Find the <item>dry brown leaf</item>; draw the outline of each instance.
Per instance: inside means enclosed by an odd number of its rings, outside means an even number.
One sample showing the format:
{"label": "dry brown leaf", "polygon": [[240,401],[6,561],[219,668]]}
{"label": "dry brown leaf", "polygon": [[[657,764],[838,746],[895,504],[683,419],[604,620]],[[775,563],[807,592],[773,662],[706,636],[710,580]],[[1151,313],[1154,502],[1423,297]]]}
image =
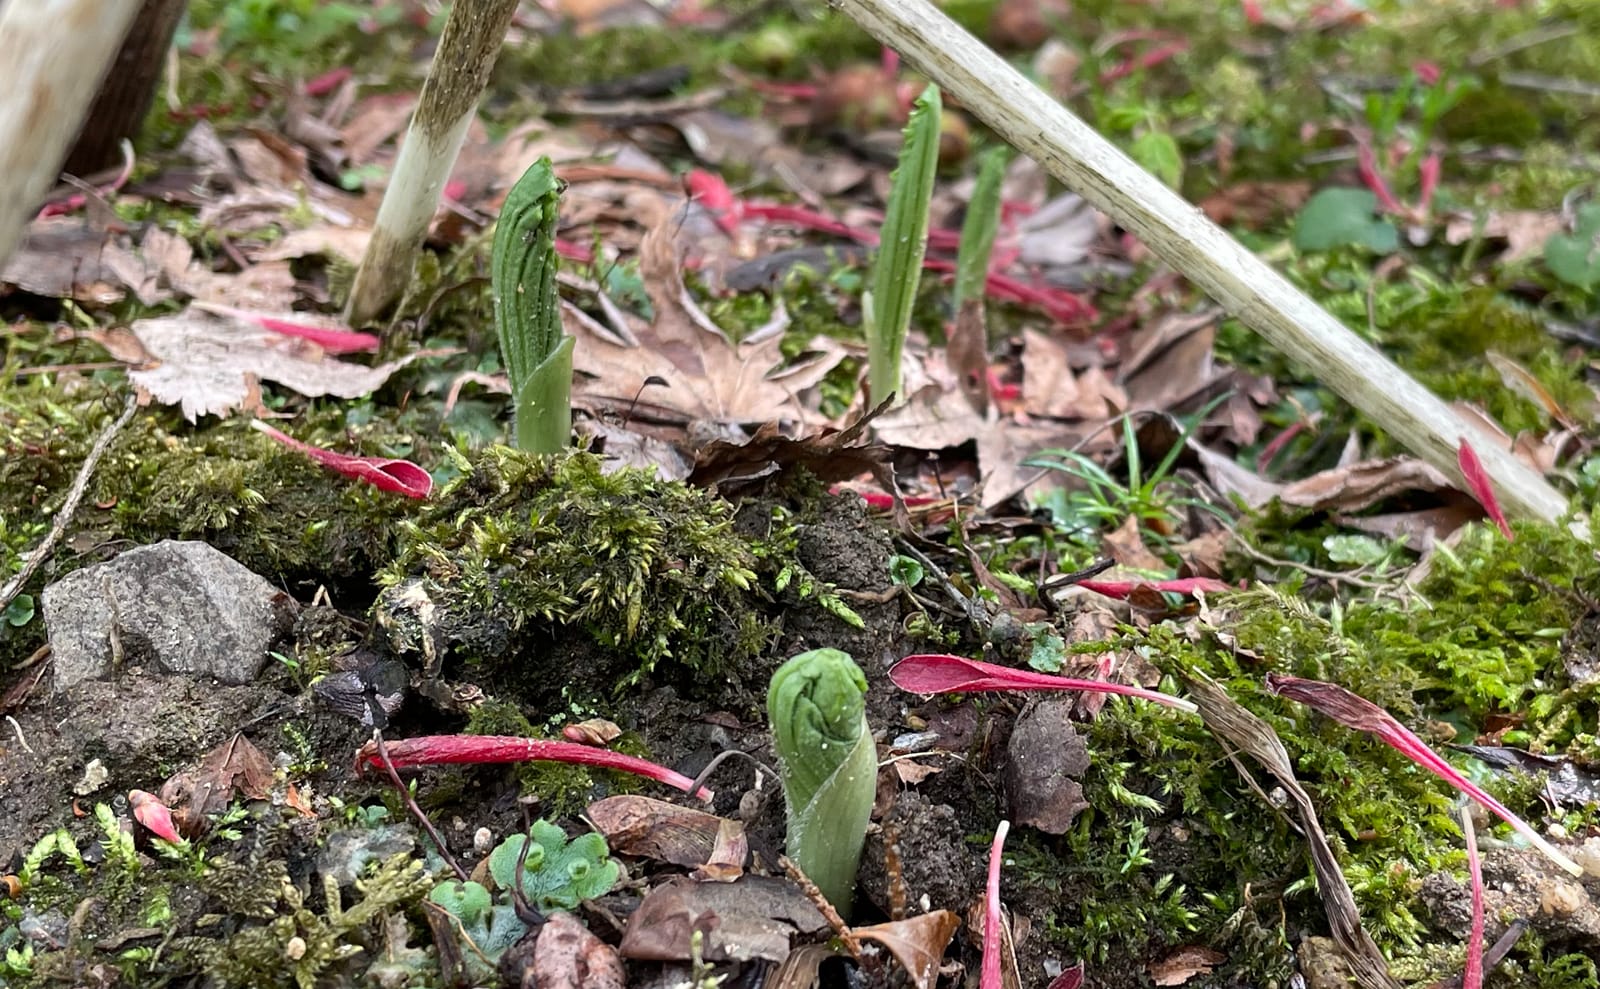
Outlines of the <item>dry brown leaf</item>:
{"label": "dry brown leaf", "polygon": [[624,958],[688,963],[692,957],[691,936],[697,930],[704,934],[702,957],[708,961],[747,960],[757,958],[780,961],[789,954],[792,940],[798,935],[811,935],[826,929],[828,924],[798,886],[784,879],[747,875],[731,883],[702,883],[683,877],[674,878],[650,891],[629,919],[619,948]]}
{"label": "dry brown leaf", "polygon": [[1214,967],[1226,960],[1226,956],[1205,946],[1192,945],[1179,948],[1160,960],[1150,963],[1148,971],[1155,985],[1165,987],[1183,985],[1196,976],[1210,974]]}
{"label": "dry brown leaf", "polygon": [[1034,330],[1025,330],[1022,361],[1024,407],[1031,415],[1080,420],[1102,420],[1127,406],[1127,395],[1121,387],[1112,382],[1100,367],[1092,366],[1077,375],[1073,373],[1067,342],[1057,337]]}
{"label": "dry brown leaf", "polygon": [[1126,389],[1129,408],[1174,411],[1217,385],[1229,373],[1216,367],[1213,358],[1213,346],[1220,310],[1208,309],[1199,313],[1169,313],[1134,334],[1128,354],[1119,370],[1118,381]]}
{"label": "dry brown leaf", "polygon": [[627,984],[625,969],[617,950],[599,939],[571,914],[557,911],[548,916],[539,930],[531,962],[518,983],[548,989],[624,989]]}
{"label": "dry brown leaf", "polygon": [[250,800],[262,800],[269,795],[274,776],[271,761],[240,732],[235,734],[205,755],[197,767],[174,775],[164,782],[158,796],[171,809],[175,824],[183,835],[193,837],[204,829],[208,816],[226,809],[236,793]]}
{"label": "dry brown leaf", "polygon": [[932,989],[937,983],[940,964],[946,950],[961,922],[957,914],[948,910],[938,910],[901,920],[851,929],[857,939],[874,941],[886,947],[911,978],[917,989]]}
{"label": "dry brown leaf", "polygon": [[[1551,236],[1565,231],[1558,211],[1522,210],[1492,211],[1482,222],[1481,235],[1488,239],[1505,241],[1508,247],[1498,260],[1504,264],[1524,259],[1540,253]],[[1467,215],[1456,215],[1449,220],[1445,229],[1445,241],[1451,245],[1460,245],[1480,234],[1478,217]]]}
{"label": "dry brown leaf", "polygon": [[130,252],[125,236],[89,224],[79,217],[50,217],[30,222],[23,240],[0,273],[0,288],[9,285],[39,296],[58,299],[67,298],[91,306],[107,306],[123,299],[128,289],[144,285],[149,274],[141,260]]}
{"label": "dry brown leaf", "polygon": [[1248,508],[1259,508],[1279,496],[1285,486],[1266,479],[1222,454],[1210,449],[1190,438],[1187,443],[1188,448],[1197,453],[1209,484],[1226,498],[1238,497]]}
{"label": "dry brown leaf", "polygon": [[1121,525],[1103,537],[1102,545],[1106,553],[1121,566],[1138,570],[1161,571],[1166,569],[1165,563],[1144,545],[1139,529],[1139,519],[1130,514]]}
{"label": "dry brown leaf", "polygon": [[567,331],[577,339],[573,367],[583,375],[574,384],[574,395],[613,409],[629,409],[636,403],[639,410],[716,423],[764,423],[780,418],[803,421],[821,419],[801,406],[791,388],[768,377],[782,361],[781,336],[774,335],[755,343],[735,345],[698,308],[683,285],[679,265],[675,212],[658,202],[656,220],[641,245],[640,272],[655,312],[655,323],[635,329],[640,347],[624,347],[595,333],[589,326],[568,316],[564,320]]}
{"label": "dry brown leaf", "polygon": [[1464,496],[1459,500],[1449,505],[1415,511],[1355,517],[1337,515],[1333,518],[1338,524],[1371,534],[1394,540],[1403,540],[1407,548],[1419,552],[1426,552],[1437,542],[1447,538],[1463,526],[1484,517],[1481,507]]}
{"label": "dry brown leaf", "polygon": [[352,399],[375,391],[396,371],[430,351],[418,351],[397,360],[371,367],[326,358],[318,347],[235,319],[215,317],[192,307],[176,315],[137,321],[129,328],[157,366],[130,370],[129,376],[136,386],[160,403],[180,405],[186,419],[196,421],[200,415],[225,415],[236,409],[255,411],[260,399],[259,381],[271,380],[311,398],[324,395]]}
{"label": "dry brown leaf", "polygon": [[712,814],[639,795],[617,795],[590,804],[586,814],[614,852],[684,866],[698,866],[708,861],[716,845],[723,819]]}
{"label": "dry brown leaf", "polygon": [[1424,462],[1407,456],[1362,462],[1322,472],[1284,486],[1279,494],[1284,504],[1317,510],[1356,511],[1401,494],[1419,492],[1435,492],[1451,489],[1452,485],[1440,471]]}
{"label": "dry brown leaf", "polygon": [[749,856],[748,839],[742,822],[722,818],[719,824],[715,845],[706,861],[694,869],[690,874],[692,878],[703,881],[720,882],[731,882],[743,875],[745,863]]}
{"label": "dry brown leaf", "polygon": [[1212,221],[1223,226],[1237,225],[1252,229],[1258,229],[1298,211],[1310,197],[1311,184],[1304,180],[1284,181],[1248,181],[1235,184],[1211,194],[1200,202],[1199,206]]}

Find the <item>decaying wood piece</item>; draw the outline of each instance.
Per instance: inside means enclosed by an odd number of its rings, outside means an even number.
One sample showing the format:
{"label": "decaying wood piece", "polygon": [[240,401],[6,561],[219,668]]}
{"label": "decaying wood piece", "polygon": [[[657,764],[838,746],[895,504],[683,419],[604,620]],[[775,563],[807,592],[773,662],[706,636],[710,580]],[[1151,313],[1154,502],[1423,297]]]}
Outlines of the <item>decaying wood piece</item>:
{"label": "decaying wood piece", "polygon": [[63,167],[64,172],[81,177],[121,164],[121,141],[136,137],[149,109],[166,64],[167,52],[187,6],[187,0],[145,0],[91,106]]}
{"label": "decaying wood piece", "polygon": [[383,199],[372,235],[352,287],[345,318],[353,326],[369,324],[401,295],[479,102],[505,34],[517,6],[517,0],[459,0],[452,7]]}
{"label": "decaying wood piece", "polygon": [[142,0],[12,0],[0,7],[0,98],[0,269],[21,239],[23,229],[59,175],[61,166],[105,73],[119,49]]}
{"label": "decaying wood piece", "polygon": [[1355,334],[1188,203],[925,0],[829,0],[883,43],[901,53],[991,128],[1101,210],[1138,235],[1153,250],[1278,349],[1307,366],[1322,382],[1455,482],[1463,482],[1456,455],[1462,438],[1469,434],[1505,508],[1519,516],[1554,521],[1567,511],[1567,501],[1531,468],[1516,460],[1507,450],[1489,447],[1442,401]]}

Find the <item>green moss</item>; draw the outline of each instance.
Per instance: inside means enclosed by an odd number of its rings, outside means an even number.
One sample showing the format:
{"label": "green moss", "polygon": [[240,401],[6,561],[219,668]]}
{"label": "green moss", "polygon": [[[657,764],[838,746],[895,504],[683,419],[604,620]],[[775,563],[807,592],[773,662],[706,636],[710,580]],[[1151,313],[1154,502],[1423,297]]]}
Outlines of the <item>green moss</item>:
{"label": "green moss", "polygon": [[[704,679],[737,674],[768,643],[771,623],[754,608],[756,557],[732,530],[728,505],[689,485],[658,480],[653,473],[626,468],[606,475],[599,457],[581,452],[545,459],[494,446],[459,464],[462,475],[439,492],[419,518],[402,526],[400,554],[381,579],[391,586],[414,574],[428,580],[433,601],[465,625],[502,630],[493,643],[467,649],[461,657],[494,683],[525,696],[529,691],[552,696],[565,689],[596,696],[633,682],[669,659],[679,674]],[[549,667],[552,637],[567,629],[582,631],[591,643],[586,655],[565,655],[572,668],[560,672]],[[458,641],[474,638],[464,629]]]}

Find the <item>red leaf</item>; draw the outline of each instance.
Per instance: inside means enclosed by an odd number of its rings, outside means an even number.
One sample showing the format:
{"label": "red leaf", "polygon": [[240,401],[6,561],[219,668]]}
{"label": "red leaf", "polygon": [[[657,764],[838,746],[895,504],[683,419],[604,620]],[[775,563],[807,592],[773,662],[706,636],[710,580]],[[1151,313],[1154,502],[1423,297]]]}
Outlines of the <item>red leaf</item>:
{"label": "red leaf", "polygon": [[1471,491],[1472,496],[1477,500],[1507,539],[1512,542],[1515,537],[1499,504],[1487,473],[1467,440],[1462,437],[1458,451],[1458,464]]}
{"label": "red leaf", "polygon": [[685,176],[685,183],[691,196],[712,214],[717,225],[728,237],[737,239],[742,208],[740,203],[726,183],[719,175],[695,168]]}
{"label": "red leaf", "polygon": [[1001,918],[1000,877],[1003,847],[1009,828],[1009,821],[1001,820],[997,826],[990,851],[985,900],[985,912],[980,981],[980,989],[1003,989],[1001,947]]}
{"label": "red leaf", "polygon": [[329,354],[342,354],[362,352],[377,352],[381,341],[376,335],[323,324],[309,320],[286,318],[281,315],[254,312],[220,304],[196,304],[205,311],[255,324],[271,331],[309,341],[316,344]]}
{"label": "red leaf", "polygon": [[250,425],[278,442],[299,452],[349,478],[366,481],[385,491],[419,499],[427,497],[431,491],[432,479],[428,472],[416,464],[403,460],[342,454],[309,445],[293,438],[256,419]]}
{"label": "red leaf", "polygon": [[128,797],[133,815],[139,823],[158,837],[180,845],[184,840],[179,836],[169,809],[158,797],[146,791],[136,789],[129,792]]}
{"label": "red leaf", "polygon": [[1119,694],[1151,701],[1194,713],[1197,709],[1191,702],[1171,695],[1139,687],[1108,682],[1067,678],[1007,667],[945,654],[920,654],[906,657],[890,669],[890,679],[898,688],[912,693],[925,694],[997,691],[1082,691]]}
{"label": "red leaf", "polygon": [[1083,984],[1085,972],[1085,967],[1081,963],[1065,970],[1048,984],[1047,989],[1079,989]]}
{"label": "red leaf", "polygon": [[1554,862],[1574,876],[1582,876],[1582,868],[1557,850],[1527,823],[1463,775],[1384,709],[1336,684],[1274,673],[1267,675],[1266,684],[1270,691],[1303,704],[1354,730],[1370,733],[1498,816]]}
{"label": "red leaf", "polygon": [[[445,764],[479,764],[526,761],[545,761],[584,765],[625,772],[655,780],[707,801],[713,796],[705,787],[694,789],[694,781],[680,773],[644,759],[605,749],[575,743],[506,736],[440,735],[419,737],[386,742],[384,747],[395,768]],[[376,742],[369,741],[357,753],[356,769],[384,768],[385,763]]]}
{"label": "red leaf", "polygon": [[1173,592],[1183,594],[1191,594],[1197,591],[1206,592],[1223,592],[1237,589],[1221,581],[1210,578],[1184,578],[1172,580],[1152,581],[1103,581],[1088,579],[1078,581],[1076,586],[1119,600],[1128,598],[1134,591],[1143,588],[1161,592]]}

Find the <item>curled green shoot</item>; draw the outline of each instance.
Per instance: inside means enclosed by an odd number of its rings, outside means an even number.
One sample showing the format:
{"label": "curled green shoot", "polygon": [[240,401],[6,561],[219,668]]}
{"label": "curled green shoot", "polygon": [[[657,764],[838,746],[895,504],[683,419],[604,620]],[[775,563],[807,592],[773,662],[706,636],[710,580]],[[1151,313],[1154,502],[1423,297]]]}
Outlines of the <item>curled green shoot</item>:
{"label": "curled green shoot", "polygon": [[870,288],[862,303],[869,351],[869,382],[874,404],[901,392],[902,355],[917,292],[927,241],[931,197],[936,174],[942,109],[939,88],[930,84],[915,102],[904,132],[904,141],[895,170]]}
{"label": "curled green shoot", "polygon": [[568,446],[571,433],[570,394],[574,340],[562,333],[557,293],[555,240],[561,185],[548,158],[541,158],[524,173],[508,194],[501,211],[493,243],[491,269],[496,328],[513,398],[515,447],[533,453],[556,453]]}
{"label": "curled green shoot", "polygon": [[792,657],[776,671],[769,686],[768,713],[784,789],[787,814],[787,853],[843,917],[848,919],[859,862],[876,789],[877,758],[865,714],[865,675],[846,652],[834,649],[817,649]]}

